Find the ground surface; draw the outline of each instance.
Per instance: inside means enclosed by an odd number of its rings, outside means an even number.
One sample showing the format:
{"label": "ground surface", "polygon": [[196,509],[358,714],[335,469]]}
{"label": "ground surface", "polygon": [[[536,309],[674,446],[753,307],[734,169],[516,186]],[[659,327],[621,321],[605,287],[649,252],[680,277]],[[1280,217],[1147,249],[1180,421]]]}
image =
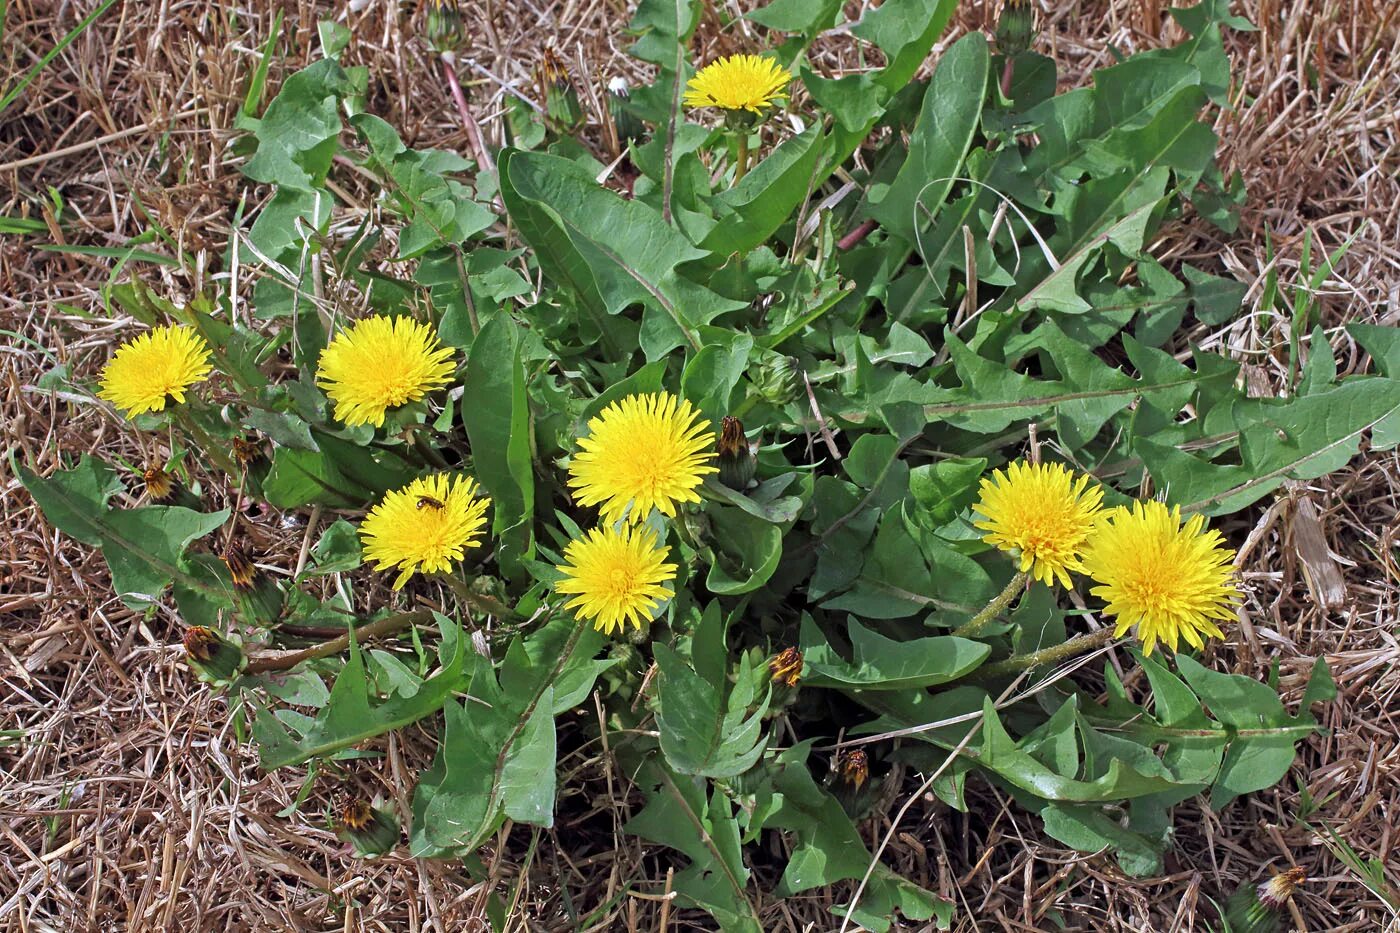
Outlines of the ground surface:
{"label": "ground surface", "polygon": [[[0,514],[0,728],[17,732],[0,738],[0,930],[476,929],[488,885],[474,885],[456,865],[392,857],[370,864],[349,859],[323,820],[337,779],[322,775],[299,814],[280,816],[302,786],[299,772],[265,775],[240,743],[224,702],[188,677],[174,648],[175,619],[133,615],[111,596],[101,557],[47,529],[7,466],[13,454],[45,470],[82,451],[145,459],[114,419],[82,399],[41,389],[38,379],[56,364],[93,372],[130,323],[106,313],[99,289],[114,275],[114,259],[34,250],[36,242],[108,247],[154,231],[158,249],[195,258],[186,268],[141,265],[136,273],[173,298],[198,290],[224,247],[239,197],[260,198],[240,177],[229,128],[279,3],[118,2],[50,63],[0,118],[0,224],[27,217],[43,226],[21,237],[0,225]],[[1297,929],[1374,931],[1396,926],[1380,895],[1396,903],[1400,744],[1400,645],[1396,639],[1397,455],[1362,454],[1345,470],[1241,515],[1229,529],[1251,594],[1243,624],[1221,650],[1236,670],[1264,676],[1275,661],[1293,698],[1312,657],[1327,656],[1342,694],[1325,716],[1332,733],[1311,740],[1286,783],[1213,814],[1202,802],[1180,806],[1170,875],[1145,881],[1120,878],[1109,860],[1066,851],[1037,832],[1035,822],[984,787],[971,820],[915,805],[889,851],[898,867],[960,902],[959,929],[1082,930],[1204,930],[1214,914],[1206,900],[1295,863],[1311,876],[1291,918]],[[1321,320],[1344,368],[1365,365],[1339,325],[1400,319],[1400,4],[1377,0],[1247,0],[1233,5],[1262,29],[1235,37],[1237,107],[1220,118],[1224,164],[1243,173],[1250,192],[1240,232],[1226,238],[1188,224],[1165,232],[1155,251],[1216,265],[1251,283],[1245,317],[1223,330],[1181,336],[1237,355],[1262,393],[1282,386],[1288,321],[1305,230],[1326,250],[1353,243],[1319,290]],[[532,840],[520,829],[487,855],[494,890],[513,904],[513,929],[569,930],[585,915],[594,929],[661,930],[661,902],[619,894],[626,881],[642,892],[664,892],[666,856],[618,835],[602,759],[575,755],[562,762],[576,790],[557,829]],[[472,41],[461,66],[488,134],[495,130],[504,81],[530,95],[530,66],[551,41],[594,82],[626,68],[623,0],[479,0],[466,5]],[[272,82],[309,60],[318,18],[337,17],[355,31],[350,57],[371,66],[371,108],[399,127],[410,145],[466,149],[466,138],[414,31],[420,11],[375,0],[354,7],[301,1],[287,6]],[[1113,53],[1175,39],[1158,0],[1055,2],[1038,47],[1056,56],[1069,85]],[[90,1],[18,0],[8,7],[0,53],[0,94],[90,11]],[[403,801],[431,744],[411,729],[386,745],[385,765],[360,789]],[[826,930],[836,891],[772,906],[772,930]],[[696,57],[753,47],[762,38],[705,25]],[[271,522],[266,536],[295,552],[305,531]],[[994,12],[969,1],[957,29],[984,28]],[[823,54],[822,67],[841,68],[848,53],[837,37]],[[1271,268],[1286,288],[1266,305]],[[669,929],[703,928],[672,912]]]}

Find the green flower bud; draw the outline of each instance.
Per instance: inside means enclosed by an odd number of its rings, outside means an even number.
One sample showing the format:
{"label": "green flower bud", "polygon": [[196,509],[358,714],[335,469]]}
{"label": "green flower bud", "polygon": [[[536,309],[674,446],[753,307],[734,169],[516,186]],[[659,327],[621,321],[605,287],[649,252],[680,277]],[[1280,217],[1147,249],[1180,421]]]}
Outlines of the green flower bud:
{"label": "green flower bud", "polygon": [[626,80],[619,76],[613,78],[608,85],[608,111],[616,131],[619,148],[624,151],[629,144],[638,141],[645,132],[642,122],[630,109],[630,94]]}
{"label": "green flower bud", "polygon": [[546,48],[537,70],[537,79],[542,88],[548,120],[560,134],[568,134],[581,127],[584,121],[584,115],[574,83],[562,58],[551,48]]}
{"label": "green flower bud", "polygon": [[799,387],[799,379],[796,360],[788,356],[773,355],[764,359],[753,379],[761,397],[770,404],[777,406],[785,405],[797,398]]}
{"label": "green flower bud", "polygon": [[215,686],[227,685],[236,679],[246,665],[246,658],[236,637],[232,640],[207,627],[201,626],[189,626],[181,639],[186,653],[186,661],[200,679]]}
{"label": "green flower bud", "polygon": [[457,0],[427,0],[427,8],[425,30],[428,45],[437,53],[455,52],[463,43],[465,38],[461,13]]}
{"label": "green flower bud", "polygon": [[1033,0],[1004,0],[998,20],[995,35],[998,50],[1004,55],[1009,57],[1027,51],[1030,47],[1036,35],[1036,18]]}
{"label": "green flower bud", "polygon": [[739,419],[729,416],[724,416],[721,423],[721,433],[717,444],[719,479],[725,485],[740,492],[746,489],[753,483],[757,465],[752,448],[745,434],[743,426]]}
{"label": "green flower bud", "polygon": [[383,855],[397,845],[400,839],[400,829],[397,821],[391,814],[362,798],[354,798],[341,809],[339,838],[351,845],[356,857],[371,859]]}

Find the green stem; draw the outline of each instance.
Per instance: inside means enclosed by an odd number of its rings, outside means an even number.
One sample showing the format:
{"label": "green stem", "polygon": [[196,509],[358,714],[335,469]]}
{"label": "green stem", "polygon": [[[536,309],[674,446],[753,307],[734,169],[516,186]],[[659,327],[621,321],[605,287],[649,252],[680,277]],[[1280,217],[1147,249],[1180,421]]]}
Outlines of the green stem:
{"label": "green stem", "polygon": [[1092,633],[1081,635],[1062,643],[1024,655],[1016,655],[979,668],[976,673],[977,680],[1016,673],[1044,665],[1052,665],[1090,652],[1114,641],[1114,627],[1110,625]]}
{"label": "green stem", "polygon": [[202,448],[202,452],[214,462],[218,467],[231,476],[240,476],[240,471],[224,452],[227,444],[216,444],[213,438],[199,426],[193,417],[184,406],[175,407],[175,418]]}
{"label": "green stem", "polygon": [[[343,652],[349,647],[352,636],[348,633],[318,645],[299,651],[284,654],[251,658],[243,673],[254,674],[288,670],[304,661],[325,657]],[[417,610],[385,617],[355,629],[354,634],[357,641],[392,634],[416,624],[425,624],[432,621],[432,613],[426,610]]]}
{"label": "green stem", "polygon": [[953,636],[968,637],[976,635],[1004,611],[1024,587],[1027,577],[1026,572],[1018,572],[1012,578],[1004,590],[970,620],[952,632]]}
{"label": "green stem", "polygon": [[745,128],[738,132],[738,149],[736,169],[733,185],[736,186],[746,174],[749,166],[750,151],[749,146],[749,130]]}

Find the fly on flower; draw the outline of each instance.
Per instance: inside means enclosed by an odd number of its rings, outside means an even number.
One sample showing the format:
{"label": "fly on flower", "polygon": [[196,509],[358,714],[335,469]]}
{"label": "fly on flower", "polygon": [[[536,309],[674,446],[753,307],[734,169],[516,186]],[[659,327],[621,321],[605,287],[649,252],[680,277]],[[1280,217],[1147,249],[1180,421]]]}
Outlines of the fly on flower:
{"label": "fly on flower", "polygon": [[432,327],[405,317],[376,316],[360,320],[338,333],[320,355],[317,380],[335,405],[335,418],[351,426],[362,424],[383,425],[388,410],[423,398],[426,394],[447,384],[454,370],[452,347],[442,347]]}
{"label": "fly on flower", "polygon": [[205,341],[190,326],[168,325],[155,328],[122,345],[102,371],[98,396],[125,410],[128,420],[148,411],[163,411],[169,398],[183,404],[188,388],[208,377],[212,370],[209,360],[211,353]]}
{"label": "fly on flower", "polygon": [[379,571],[397,567],[400,572],[393,585],[394,590],[401,589],[415,572],[431,573],[448,571],[481,541],[489,499],[480,494],[472,478],[437,474],[416,479],[405,487],[388,493],[370,512],[359,528],[366,560],[376,562]]}

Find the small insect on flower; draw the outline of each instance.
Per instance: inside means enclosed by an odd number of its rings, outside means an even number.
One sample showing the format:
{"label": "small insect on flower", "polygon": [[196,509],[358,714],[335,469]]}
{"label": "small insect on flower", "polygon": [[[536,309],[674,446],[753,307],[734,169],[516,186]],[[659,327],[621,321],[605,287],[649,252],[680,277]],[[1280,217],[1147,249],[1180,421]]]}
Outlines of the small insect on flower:
{"label": "small insect on flower", "polygon": [[234,588],[242,590],[251,590],[254,586],[257,575],[256,567],[239,547],[231,544],[220,557],[228,569]]}
{"label": "small insect on flower", "polygon": [[768,665],[772,680],[788,687],[796,687],[800,679],[804,662],[803,653],[797,647],[787,647],[769,660]]}
{"label": "small insect on flower", "polygon": [[672,592],[664,586],[674,580],[677,565],[666,562],[671,549],[661,545],[652,530],[627,527],[618,530],[610,527],[590,531],[584,537],[571,541],[564,550],[565,563],[555,567],[565,577],[554,586],[556,593],[574,596],[565,605],[579,621],[591,621],[597,630],[610,634],[629,624],[638,629],[650,621],[662,601],[670,598]]}
{"label": "small insect on flower", "polygon": [[396,567],[401,571],[392,587],[400,590],[415,572],[431,573],[448,571],[481,541],[490,500],[479,493],[475,481],[468,477],[436,474],[416,479],[403,488],[388,493],[370,512],[361,525],[359,531],[366,560],[376,562],[379,571]]}
{"label": "small insect on flower", "polygon": [[715,438],[710,425],[689,402],[662,391],[654,394],[628,396],[610,405],[588,422],[589,436],[579,439],[580,452],[571,459],[569,484],[581,506],[599,506],[602,522],[610,524],[624,518],[634,523],[643,522],[654,509],[674,519],[678,503],[700,501],[696,491],[706,475],[718,472],[712,464]]}
{"label": "small insect on flower", "polygon": [[175,481],[173,476],[162,468],[157,466],[151,466],[144,470],[142,476],[146,492],[152,501],[162,501],[170,497],[174,490]]}
{"label": "small insect on flower", "polygon": [[1071,572],[1082,572],[1080,553],[1095,526],[1102,502],[1102,488],[1090,485],[1088,476],[1077,477],[1061,464],[1035,464],[1018,461],[980,481],[980,500],[972,508],[984,518],[973,525],[984,532],[984,541],[1018,558],[1019,570],[1050,586],[1056,581],[1069,588]]}
{"label": "small insect on flower", "polygon": [[406,317],[375,316],[359,320],[336,335],[319,357],[317,382],[335,404],[335,417],[349,426],[362,424],[383,425],[388,410],[423,398],[426,394],[447,384],[455,368],[452,360],[453,348],[441,346],[433,328]]}
{"label": "small insect on flower", "polygon": [[857,748],[843,751],[839,754],[837,764],[837,771],[842,781],[854,789],[858,789],[865,783],[869,776],[869,763],[867,753],[862,749]]}
{"label": "small insect on flower", "polygon": [[1158,640],[1175,652],[1180,639],[1198,649],[1204,646],[1204,636],[1224,637],[1216,621],[1232,619],[1240,596],[1233,580],[1234,551],[1225,547],[1219,531],[1207,530],[1205,517],[1196,514],[1183,523],[1179,507],[1170,508],[1158,501],[1134,503],[1131,509],[1120,506],[1107,513],[1089,540],[1083,555],[1083,570],[1098,584],[1090,592],[1106,601],[1105,613],[1116,618],[1116,638],[1135,626],[1145,654],[1150,655]]}
{"label": "small insect on flower", "polygon": [[128,420],[148,411],[163,411],[169,398],[183,404],[188,388],[208,377],[212,370],[209,360],[211,353],[205,341],[190,326],[168,325],[155,328],[120,346],[101,374],[99,396],[125,410]]}
{"label": "small insect on flower", "polygon": [[744,111],[760,116],[766,108],[786,97],[785,90],[792,78],[792,74],[772,59],[756,55],[740,54],[716,60],[698,71],[688,82],[684,97],[685,105],[692,108],[715,107],[730,111]]}

